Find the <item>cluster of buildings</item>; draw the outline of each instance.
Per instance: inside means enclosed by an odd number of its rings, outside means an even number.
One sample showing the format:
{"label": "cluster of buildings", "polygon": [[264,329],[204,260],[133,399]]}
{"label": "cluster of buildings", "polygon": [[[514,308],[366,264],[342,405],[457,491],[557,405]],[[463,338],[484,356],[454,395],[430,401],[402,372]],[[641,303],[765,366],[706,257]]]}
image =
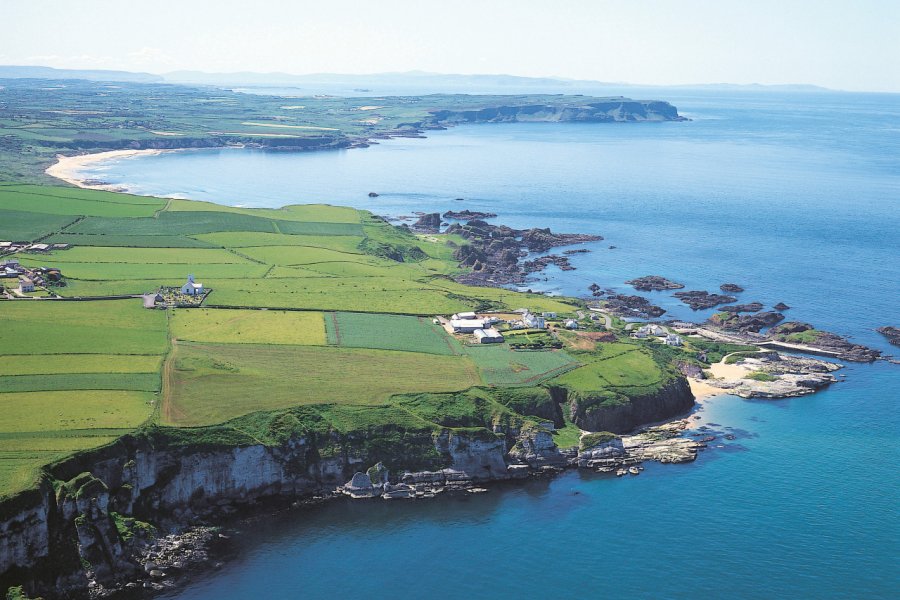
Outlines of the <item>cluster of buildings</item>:
{"label": "cluster of buildings", "polygon": [[500,343],[504,341],[503,335],[492,326],[501,320],[495,317],[480,318],[473,312],[464,312],[452,315],[450,322],[451,327],[455,333],[459,333],[474,334],[476,341],[481,344],[494,343]]}
{"label": "cluster of buildings", "polygon": [[60,243],[49,244],[43,243],[17,242],[13,241],[0,241],[0,253],[26,252],[39,253],[48,252],[52,250],[65,250],[69,248],[70,244]]}
{"label": "cluster of buildings", "polygon": [[683,345],[683,341],[680,335],[671,333],[665,328],[656,324],[646,324],[636,329],[630,336],[637,339],[646,339],[652,337],[658,338],[667,345],[672,346],[679,346]]}
{"label": "cluster of buildings", "polygon": [[10,279],[18,281],[15,286],[5,285],[2,287],[18,289],[19,293],[27,293],[34,292],[37,287],[43,287],[50,283],[62,282],[62,274],[59,269],[51,267],[38,267],[34,268],[21,265],[17,259],[6,259],[0,265],[0,278],[9,280]]}

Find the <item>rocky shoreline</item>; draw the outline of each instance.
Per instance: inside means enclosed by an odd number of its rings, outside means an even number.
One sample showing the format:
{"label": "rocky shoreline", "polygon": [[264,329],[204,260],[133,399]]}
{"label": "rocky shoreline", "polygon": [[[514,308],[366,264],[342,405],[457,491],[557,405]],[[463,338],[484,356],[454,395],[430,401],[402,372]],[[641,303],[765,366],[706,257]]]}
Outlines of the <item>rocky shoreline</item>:
{"label": "rocky shoreline", "polygon": [[[541,271],[553,264],[565,271],[575,270],[568,257],[554,254],[536,257],[530,260],[523,260],[533,253],[542,253],[554,248],[599,241],[603,239],[600,235],[555,233],[548,228],[515,229],[502,225],[493,225],[479,219],[473,219],[463,223],[455,223],[446,228],[445,233],[458,235],[466,239],[468,243],[455,249],[454,256],[461,266],[471,270],[455,279],[464,284],[488,287],[525,284],[529,274]],[[433,213],[439,220],[441,215]]]}

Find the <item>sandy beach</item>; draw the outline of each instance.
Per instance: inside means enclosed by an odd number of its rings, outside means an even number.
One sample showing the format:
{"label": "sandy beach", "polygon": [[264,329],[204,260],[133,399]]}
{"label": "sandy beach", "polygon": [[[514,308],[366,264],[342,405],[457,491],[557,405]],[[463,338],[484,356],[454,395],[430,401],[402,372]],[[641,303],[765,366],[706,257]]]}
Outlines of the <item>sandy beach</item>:
{"label": "sandy beach", "polygon": [[119,186],[100,182],[81,176],[80,171],[89,166],[106,161],[133,157],[143,155],[157,155],[167,150],[146,149],[142,150],[119,150],[72,156],[57,155],[57,162],[45,170],[46,174],[81,188],[111,191],[125,191]]}
{"label": "sandy beach", "polygon": [[[741,364],[727,364],[723,362],[711,364],[708,370],[715,379],[734,380],[739,380],[744,378],[753,369]],[[689,377],[688,379],[691,390],[698,402],[705,400],[713,396],[727,394],[728,390],[723,389],[710,384],[707,380],[702,380]]]}

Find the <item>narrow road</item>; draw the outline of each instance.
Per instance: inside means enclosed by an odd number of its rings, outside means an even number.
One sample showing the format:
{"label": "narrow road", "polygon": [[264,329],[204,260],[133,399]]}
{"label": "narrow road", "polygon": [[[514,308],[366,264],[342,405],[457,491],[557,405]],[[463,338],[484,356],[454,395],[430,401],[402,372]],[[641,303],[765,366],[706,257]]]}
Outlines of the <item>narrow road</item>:
{"label": "narrow road", "polygon": [[604,318],[605,326],[608,330],[612,329],[612,320],[608,313],[602,311],[602,310],[595,308],[589,308],[590,311],[600,315]]}

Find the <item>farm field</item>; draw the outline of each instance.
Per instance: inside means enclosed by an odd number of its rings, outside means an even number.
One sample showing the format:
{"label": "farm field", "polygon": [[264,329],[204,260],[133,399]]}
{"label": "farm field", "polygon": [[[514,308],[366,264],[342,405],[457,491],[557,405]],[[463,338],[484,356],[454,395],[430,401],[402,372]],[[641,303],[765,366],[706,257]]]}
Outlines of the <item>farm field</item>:
{"label": "farm field", "polygon": [[[285,198],[286,206],[276,209],[251,209],[227,206],[203,201],[173,199],[169,204],[167,210],[174,212],[184,211],[188,212],[201,211],[222,212],[234,214],[244,214],[269,218],[277,220],[284,220],[358,224],[361,220],[360,213],[355,209],[346,207],[321,204],[290,204],[292,198]],[[297,202],[303,202],[298,197]]]}
{"label": "farm field", "polygon": [[326,314],[325,323],[328,335],[328,343],[339,346],[403,351],[445,355],[462,355],[461,345],[444,331],[440,325],[433,324],[431,318],[410,316],[339,312],[332,312]]}
{"label": "farm field", "polygon": [[265,344],[325,345],[326,341],[324,317],[321,312],[284,311],[270,310],[214,310],[202,309],[176,310],[171,317],[171,335],[177,339],[199,342]]}
{"label": "farm field", "polygon": [[75,390],[124,390],[158,392],[160,388],[160,378],[158,373],[51,373],[43,374],[0,376],[0,394],[11,392]]}
{"label": "farm field", "polygon": [[146,311],[137,300],[74,302],[6,302],[2,304],[4,325],[0,330],[0,346],[5,354],[95,354],[99,351],[114,354],[162,355],[167,349],[166,316],[162,311]]}
{"label": "farm field", "polygon": [[486,384],[514,386],[519,385],[534,385],[578,366],[578,362],[570,355],[563,350],[541,351],[514,351],[505,344],[464,346],[464,351],[475,363],[482,378]]}
{"label": "farm field", "polygon": [[220,232],[222,233],[201,234],[190,237],[199,243],[203,243],[221,247],[240,248],[272,246],[287,246],[291,245],[317,247],[352,253],[358,252],[358,245],[363,241],[363,236],[336,235],[332,236],[314,235],[298,235],[278,233],[240,232]]}
{"label": "farm field", "polygon": [[159,199],[121,194],[103,193],[97,197],[82,193],[53,193],[53,189],[40,186],[0,186],[0,210],[24,211],[60,215],[74,215],[108,217],[150,217],[165,207],[165,201]]}
{"label": "farm field", "polygon": [[86,354],[52,354],[50,355],[4,355],[0,361],[0,376],[76,373],[158,373],[162,363],[162,356],[146,355]]}
{"label": "farm field", "polygon": [[[650,353],[646,350],[634,345],[622,343],[618,344],[601,345],[603,349],[601,355],[579,355],[586,364],[557,378],[554,382],[577,390],[592,391],[620,388],[632,388],[653,387],[659,384],[664,374]],[[625,350],[629,345],[632,350]]]}
{"label": "farm field", "polygon": [[342,262],[359,263],[380,266],[390,265],[389,261],[366,255],[358,251],[351,253],[334,250],[327,248],[304,246],[275,246],[245,247],[240,249],[241,254],[249,257],[257,261],[272,265],[303,265],[327,262]]}
{"label": "farm field", "polygon": [[[305,404],[330,404],[376,405],[385,402],[394,394],[416,391],[459,391],[480,383],[476,369],[468,358],[379,350],[301,346],[178,343],[174,351],[170,392],[162,411],[162,423],[184,426],[212,424],[255,411],[276,409]],[[303,374],[302,382],[297,380],[298,372]]]}
{"label": "farm field", "polygon": [[279,278],[228,280],[219,282],[215,291],[208,300],[208,305],[245,307],[300,308],[316,310],[361,311],[431,315],[436,314],[448,314],[466,309],[472,305],[451,298],[437,290],[415,281],[380,277],[318,277],[314,278]]}
{"label": "farm field", "polygon": [[58,230],[76,221],[76,217],[44,214],[40,213],[6,210],[2,210],[2,219],[0,219],[0,239],[7,241],[31,241]]}
{"label": "farm field", "polygon": [[[19,259],[21,264],[34,267],[52,265],[62,269],[66,277],[83,281],[107,281],[114,283],[126,280],[159,280],[170,285],[181,285],[189,273],[202,273],[204,278],[198,280],[203,282],[209,288],[214,288],[213,281],[219,279],[261,278],[269,271],[270,266],[251,263],[236,264],[168,263],[104,263],[92,262],[62,263],[46,257],[28,257],[24,255]],[[62,288],[57,291],[63,296],[74,295],[73,289]]]}
{"label": "farm field", "polygon": [[0,306],[4,319],[0,334],[0,415],[0,497],[32,483],[41,466],[73,451],[101,445],[147,421],[155,409],[161,383],[160,368],[168,345],[165,313],[142,309],[138,300],[125,301],[69,302],[5,302]]}
{"label": "farm field", "polygon": [[[82,390],[76,391],[18,392],[0,393],[0,410],[5,415],[0,427],[0,433],[44,432],[136,427],[148,419],[152,410],[156,395],[148,392],[121,390]],[[35,415],[41,415],[41,419],[35,419]]]}
{"label": "farm field", "polygon": [[48,243],[65,243],[79,246],[124,247],[152,248],[156,247],[163,248],[206,248],[221,247],[221,245],[210,243],[205,241],[184,236],[156,235],[118,235],[112,234],[102,235],[59,233],[47,237],[44,241]]}
{"label": "farm field", "polygon": [[177,200],[164,200],[69,188],[28,188],[0,184],[0,239],[71,244],[70,249],[15,255],[25,267],[54,266],[61,269],[68,285],[53,290],[63,296],[84,298],[140,294],[181,284],[190,273],[212,291],[200,309],[146,310],[138,299],[80,301],[2,301],[0,408],[5,416],[0,428],[0,496],[33,484],[42,466],[75,451],[104,444],[150,420],[166,425],[189,426],[217,424],[248,413],[312,405],[337,426],[392,420],[429,429],[435,425],[392,403],[396,394],[455,392],[481,385],[530,386],[578,365],[566,352],[512,352],[507,348],[464,347],[431,321],[432,317],[484,306],[564,311],[572,307],[554,298],[457,284],[446,276],[460,270],[442,236],[415,236],[358,210],[321,205],[256,210]]}
{"label": "farm field", "polygon": [[66,250],[54,251],[46,255],[44,262],[63,263],[126,263],[145,264],[149,263],[166,264],[246,264],[252,262],[247,259],[225,249],[211,248],[149,248],[77,246]]}

